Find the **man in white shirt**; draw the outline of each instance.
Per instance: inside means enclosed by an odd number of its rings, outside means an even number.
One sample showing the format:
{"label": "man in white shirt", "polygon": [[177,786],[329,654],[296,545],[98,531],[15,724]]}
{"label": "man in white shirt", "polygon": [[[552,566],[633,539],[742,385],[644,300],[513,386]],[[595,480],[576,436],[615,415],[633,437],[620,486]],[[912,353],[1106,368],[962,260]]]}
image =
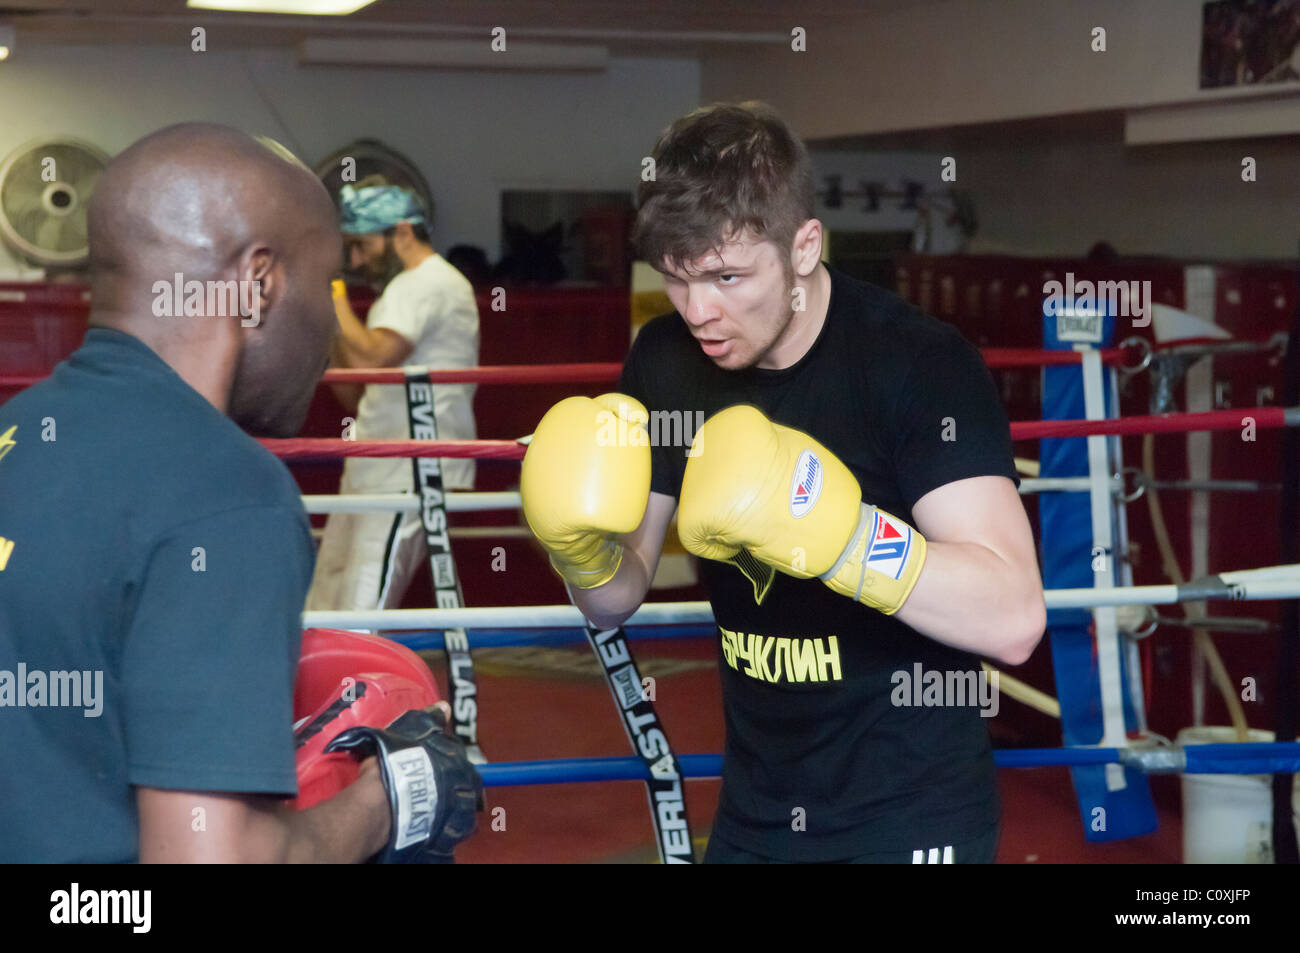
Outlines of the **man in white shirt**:
{"label": "man in white shirt", "polygon": [[[335,285],[335,305],[340,331],[334,350],[334,366],[370,368],[421,365],[439,369],[477,366],[479,358],[479,316],[471,284],[431,247],[424,213],[412,192],[393,185],[360,188],[345,187],[341,196],[342,225],[352,266],[380,280],[397,270],[363,323],[354,315],[340,282]],[[411,511],[394,514],[332,514],[327,522],[306,606],[308,610],[356,610],[396,608],[415,573],[428,563],[419,513]],[[353,434],[357,440],[409,438],[408,410],[402,385],[366,385],[358,406]],[[412,462],[408,459],[351,459],[346,460],[340,493],[413,493]],[[475,439],[476,433],[472,410],[474,385],[437,385],[434,389],[434,409],[439,439]],[[471,489],[474,481],[474,461],[464,459],[441,460],[444,489]],[[350,408],[345,386],[335,389]]]}

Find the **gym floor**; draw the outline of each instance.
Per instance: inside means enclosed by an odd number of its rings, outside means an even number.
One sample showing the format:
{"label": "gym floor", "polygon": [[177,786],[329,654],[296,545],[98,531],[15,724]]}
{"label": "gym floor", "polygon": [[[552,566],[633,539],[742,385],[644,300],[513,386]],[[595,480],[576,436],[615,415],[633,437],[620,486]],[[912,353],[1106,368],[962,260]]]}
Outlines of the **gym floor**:
{"label": "gym floor", "polygon": [[[630,747],[594,657],[585,645],[485,650],[474,652],[479,704],[479,726],[486,754],[493,762],[629,755]],[[657,861],[644,786],[637,781],[491,788],[479,834],[457,851],[459,863],[562,863],[653,862]],[[1182,860],[1178,778],[1152,778],[1160,825],[1152,834],[1104,845],[1085,842],[1068,771],[1062,768],[1002,769],[998,774],[1003,802],[1003,824],[998,863],[1170,864]],[[719,752],[724,738],[714,647],[705,639],[634,643],[641,674],[655,678],[656,708],[677,754]],[[697,857],[701,857],[717,803],[718,780],[687,781],[686,801]],[[424,654],[445,684],[441,652]]]}

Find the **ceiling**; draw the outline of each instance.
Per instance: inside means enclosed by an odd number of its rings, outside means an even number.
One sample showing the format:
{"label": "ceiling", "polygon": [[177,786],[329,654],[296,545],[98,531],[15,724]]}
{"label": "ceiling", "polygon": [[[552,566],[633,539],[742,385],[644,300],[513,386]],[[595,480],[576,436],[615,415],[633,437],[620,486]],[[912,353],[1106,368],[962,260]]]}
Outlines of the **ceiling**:
{"label": "ceiling", "polygon": [[493,27],[505,27],[507,35],[542,41],[587,41],[608,47],[611,52],[693,56],[710,46],[786,42],[793,26],[804,26],[813,37],[818,29],[838,29],[855,20],[937,0],[812,0],[793,9],[789,0],[727,0],[705,3],[700,0],[381,0],[348,17],[312,17],[214,13],[187,9],[184,0],[0,0],[0,19],[18,27],[20,43],[171,43],[196,24],[207,28],[209,48],[215,43],[236,46],[291,46],[307,36],[344,36],[465,39],[487,34]]}

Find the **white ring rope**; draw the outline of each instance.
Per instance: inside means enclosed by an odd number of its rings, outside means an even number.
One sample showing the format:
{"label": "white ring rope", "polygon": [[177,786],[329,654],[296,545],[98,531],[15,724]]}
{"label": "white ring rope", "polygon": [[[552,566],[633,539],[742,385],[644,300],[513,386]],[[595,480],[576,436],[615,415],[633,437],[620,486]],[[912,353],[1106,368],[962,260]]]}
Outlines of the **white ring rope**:
{"label": "white ring rope", "polygon": [[[1046,604],[1049,609],[1086,608],[1104,606],[1157,605],[1205,599],[1258,600],[1300,598],[1300,563],[1258,569],[1229,572],[1180,585],[1118,587],[1111,589],[1069,589],[1045,591]],[[304,627],[376,629],[462,628],[538,628],[586,625],[578,609],[569,605],[542,605],[469,608],[354,611],[316,611],[303,613]],[[656,625],[713,623],[713,615],[708,601],[645,604],[627,621],[626,625]]]}
{"label": "white ring rope", "polygon": [[[386,493],[382,494],[349,494],[303,495],[302,499],[308,514],[417,512],[420,506],[420,497],[409,493]],[[451,512],[476,512],[520,509],[522,505],[518,491],[484,492],[449,491],[445,495],[447,510]],[[1023,478],[1018,489],[1021,495],[1055,491],[1074,492],[1087,492],[1092,484],[1088,477],[1063,477],[1059,478]],[[1114,492],[1123,491],[1123,480],[1111,479],[1110,484]]]}
{"label": "white ring rope", "polygon": [[[578,608],[570,605],[541,605],[475,608],[303,612],[303,627],[408,629],[427,628],[537,628],[571,626],[582,627],[587,623]],[[646,603],[626,622],[630,625],[645,624],[655,625],[709,623],[714,620],[709,602]]]}
{"label": "white ring rope", "polygon": [[[387,512],[416,512],[420,506],[420,497],[409,493],[387,493],[383,494],[347,494],[303,495],[302,499],[308,514]],[[517,491],[485,492],[450,491],[445,494],[447,510],[451,512],[477,512],[521,509],[520,495]],[[1049,492],[1085,492],[1090,490],[1092,481],[1089,477],[1030,478],[1021,479],[1019,490],[1021,495]],[[1258,490],[1260,485],[1251,481],[1211,481],[1203,487],[1195,481],[1172,481],[1167,485],[1177,488],[1195,489]],[[1113,477],[1108,481],[1111,492],[1122,493],[1125,489],[1124,479]]]}
{"label": "white ring rope", "polygon": [[[378,494],[303,495],[302,499],[307,512],[311,514],[335,513],[394,512],[415,512],[419,510],[421,497],[411,493]],[[517,509],[521,506],[519,492],[465,492],[449,491],[444,495],[447,512],[472,512]]]}

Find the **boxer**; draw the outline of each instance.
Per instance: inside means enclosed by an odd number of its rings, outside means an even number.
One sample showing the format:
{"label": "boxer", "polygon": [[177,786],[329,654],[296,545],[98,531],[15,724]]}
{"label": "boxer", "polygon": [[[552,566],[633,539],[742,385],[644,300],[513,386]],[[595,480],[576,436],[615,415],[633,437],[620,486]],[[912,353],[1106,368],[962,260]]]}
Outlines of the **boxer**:
{"label": "boxer", "polygon": [[[1045,629],[1044,599],[1030,527],[1019,498],[1006,416],[978,352],[951,327],[825,264],[810,164],[801,141],[770,108],[752,103],[706,107],[672,123],[653,149],[655,176],[640,184],[636,239],[640,255],[660,271],[675,311],[643,326],[624,365],[618,393],[563,401],[544,416],[524,458],[521,486],[525,516],[580,609],[600,628],[618,626],[638,608],[649,589],[673,512],[683,544],[697,556],[719,630],[718,654],[726,732],[720,800],[705,862],[993,862],[1000,814],[991,745],[978,705],[948,690],[982,678],[980,655],[1013,665],[1026,661]],[[687,448],[666,440],[663,423],[701,414],[706,421]],[[926,691],[900,690],[918,672]]]}

